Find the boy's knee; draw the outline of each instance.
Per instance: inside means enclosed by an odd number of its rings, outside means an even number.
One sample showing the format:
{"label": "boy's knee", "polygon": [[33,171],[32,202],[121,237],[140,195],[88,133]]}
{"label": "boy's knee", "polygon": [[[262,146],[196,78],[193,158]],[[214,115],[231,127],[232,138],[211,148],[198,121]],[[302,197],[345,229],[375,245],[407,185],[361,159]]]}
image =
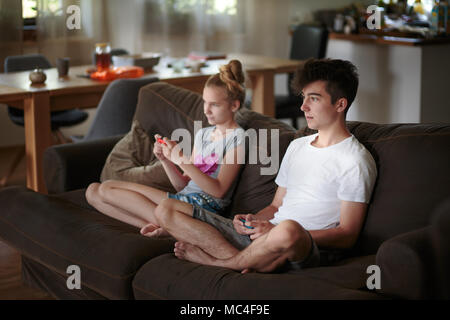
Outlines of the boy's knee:
{"label": "boy's knee", "polygon": [[292,220],[285,220],[280,223],[276,228],[272,229],[274,231],[271,237],[270,241],[273,242],[273,245],[280,250],[287,250],[291,249],[301,243],[308,242],[309,238],[307,231],[298,223]]}

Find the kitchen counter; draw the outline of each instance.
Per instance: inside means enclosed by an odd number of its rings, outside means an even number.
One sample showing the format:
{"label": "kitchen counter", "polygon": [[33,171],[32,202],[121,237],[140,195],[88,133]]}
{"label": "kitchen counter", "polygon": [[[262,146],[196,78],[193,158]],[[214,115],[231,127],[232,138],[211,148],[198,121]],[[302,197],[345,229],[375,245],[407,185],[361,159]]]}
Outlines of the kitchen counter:
{"label": "kitchen counter", "polygon": [[429,45],[446,44],[450,44],[450,37],[442,38],[416,38],[401,36],[396,36],[364,33],[358,34],[331,33],[329,35],[329,39],[347,40],[356,42],[365,43],[371,43],[389,45],[421,46]]}

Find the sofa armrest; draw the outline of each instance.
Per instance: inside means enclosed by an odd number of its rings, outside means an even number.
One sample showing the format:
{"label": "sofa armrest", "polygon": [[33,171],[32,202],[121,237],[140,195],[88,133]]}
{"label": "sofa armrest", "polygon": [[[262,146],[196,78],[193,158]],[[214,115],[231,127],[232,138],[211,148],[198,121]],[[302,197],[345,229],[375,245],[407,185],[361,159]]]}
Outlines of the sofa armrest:
{"label": "sofa armrest", "polygon": [[434,256],[431,249],[431,240],[432,226],[428,226],[423,228],[409,232],[401,234],[386,241],[379,247],[376,257],[376,265],[379,266],[381,274],[381,287],[378,291],[394,298],[409,299],[431,299],[436,298],[436,283],[433,275],[434,261]]}
{"label": "sofa armrest", "polygon": [[443,299],[450,300],[450,277],[449,273],[450,267],[450,197],[449,197],[440,204],[435,211],[432,218],[432,225],[433,229],[431,239],[432,237],[433,250],[436,260],[435,267],[436,265],[436,272],[435,272],[439,286],[439,292],[440,294],[439,299]]}
{"label": "sofa armrest", "polygon": [[43,166],[45,183],[49,194],[60,193],[77,189],[86,188],[92,182],[100,181],[100,175],[106,159],[116,143],[124,136],[122,135],[100,139],[92,140],[84,142],[50,146],[44,153]]}

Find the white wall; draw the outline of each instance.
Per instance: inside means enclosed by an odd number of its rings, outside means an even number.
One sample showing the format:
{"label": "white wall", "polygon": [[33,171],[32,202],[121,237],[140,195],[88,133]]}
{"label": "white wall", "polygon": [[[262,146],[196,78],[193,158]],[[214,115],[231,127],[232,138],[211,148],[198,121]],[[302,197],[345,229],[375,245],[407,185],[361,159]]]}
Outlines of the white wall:
{"label": "white wall", "polygon": [[417,47],[394,45],[383,45],[367,43],[360,43],[344,40],[330,40],[328,46],[327,57],[348,60],[355,64],[358,69],[360,82],[356,99],[348,111],[347,120],[364,121],[378,123],[407,122],[420,122],[420,103],[421,49]]}
{"label": "white wall", "polygon": [[333,40],[329,41],[327,57],[343,59],[352,61],[358,69],[360,81],[357,96],[347,115],[347,120],[364,121],[378,123],[418,123],[441,122],[450,123],[450,102],[446,95],[450,88],[450,45],[437,45],[415,46],[362,43],[345,40]]}

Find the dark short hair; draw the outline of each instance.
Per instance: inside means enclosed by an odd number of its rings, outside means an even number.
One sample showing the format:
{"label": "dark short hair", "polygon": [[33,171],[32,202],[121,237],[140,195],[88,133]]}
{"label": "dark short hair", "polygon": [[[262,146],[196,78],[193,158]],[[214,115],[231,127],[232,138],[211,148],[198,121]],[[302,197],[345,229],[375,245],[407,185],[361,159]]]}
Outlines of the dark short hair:
{"label": "dark short hair", "polygon": [[346,98],[348,102],[346,112],[354,100],[358,89],[358,77],[357,68],[349,61],[334,59],[309,59],[296,70],[291,86],[296,93],[300,95],[305,86],[316,81],[326,81],[326,91],[331,97],[331,103],[335,103],[339,98]]}

